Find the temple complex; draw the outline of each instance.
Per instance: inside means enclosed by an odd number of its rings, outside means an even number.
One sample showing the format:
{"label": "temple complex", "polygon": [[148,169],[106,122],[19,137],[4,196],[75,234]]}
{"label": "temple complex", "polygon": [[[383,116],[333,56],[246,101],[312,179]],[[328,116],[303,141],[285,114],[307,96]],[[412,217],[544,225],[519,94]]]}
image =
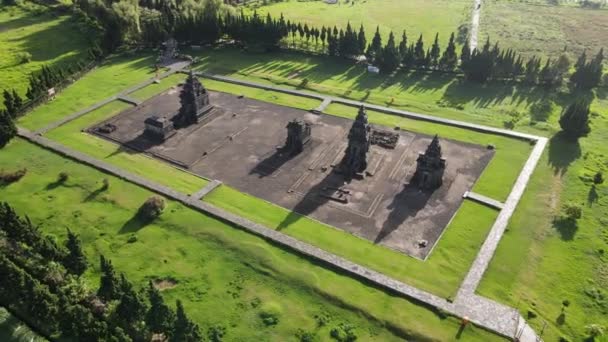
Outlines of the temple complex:
{"label": "temple complex", "polygon": [[198,123],[201,118],[210,111],[214,107],[210,104],[209,95],[206,89],[201,83],[195,75],[191,70],[180,94],[180,102],[181,106],[179,112],[172,119],[175,128],[181,128]]}
{"label": "temple complex", "polygon": [[367,114],[364,106],[361,106],[357,116],[348,134],[348,146],[341,165],[341,170],[344,174],[346,179],[349,180],[354,176],[363,173],[367,167],[367,154],[369,150],[371,142],[370,135],[371,128],[368,122]]}
{"label": "temple complex", "polygon": [[443,182],[443,176],[447,162],[442,157],[441,146],[440,146],[438,137],[436,134],[432,141],[428,146],[425,153],[420,153],[417,159],[417,168],[411,183],[423,190],[434,190],[440,187]]}
{"label": "temple complex", "polygon": [[286,126],[288,133],[285,145],[282,149],[292,155],[302,152],[304,145],[310,141],[311,137],[311,127],[310,123],[303,121],[299,119],[295,119],[289,122],[287,126]]}

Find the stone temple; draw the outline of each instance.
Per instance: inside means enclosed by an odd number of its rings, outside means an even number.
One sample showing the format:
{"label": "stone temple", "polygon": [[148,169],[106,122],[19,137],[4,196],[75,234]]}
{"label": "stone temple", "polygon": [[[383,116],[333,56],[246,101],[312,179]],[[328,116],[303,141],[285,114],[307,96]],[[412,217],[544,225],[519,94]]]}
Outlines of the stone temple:
{"label": "stone temple", "polygon": [[286,126],[288,133],[285,145],[282,149],[292,155],[302,152],[304,145],[310,141],[311,137],[311,127],[310,123],[303,121],[299,119],[295,119],[289,122],[287,126]]}
{"label": "stone temple", "polygon": [[159,142],[163,142],[175,134],[173,123],[165,117],[151,116],[144,121],[145,127],[144,134],[149,138],[155,141]]}
{"label": "stone temple", "polygon": [[191,70],[180,94],[180,102],[181,106],[179,112],[172,119],[175,128],[181,128],[198,123],[201,118],[214,108],[210,103],[209,98],[209,94],[206,89],[201,83]]}
{"label": "stone temple", "polygon": [[446,166],[446,161],[442,157],[441,146],[440,146],[438,137],[436,134],[432,141],[428,146],[425,153],[420,153],[417,159],[417,169],[412,179],[411,183],[415,185],[422,190],[434,190],[440,187],[443,182],[443,176]]}
{"label": "stone temple", "polygon": [[360,178],[367,167],[367,155],[369,151],[371,142],[370,135],[371,128],[368,122],[367,114],[364,106],[361,106],[357,116],[348,134],[348,144],[346,152],[341,164],[341,172],[345,175],[345,179],[349,180],[358,175]]}

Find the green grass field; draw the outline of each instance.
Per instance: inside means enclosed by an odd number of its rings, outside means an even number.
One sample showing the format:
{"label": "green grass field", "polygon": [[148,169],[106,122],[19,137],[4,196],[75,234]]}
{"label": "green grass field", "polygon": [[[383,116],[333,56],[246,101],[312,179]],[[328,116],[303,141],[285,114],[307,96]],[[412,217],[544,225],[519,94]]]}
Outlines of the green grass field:
{"label": "green grass field", "polygon": [[410,0],[406,1],[394,0],[356,0],[349,3],[327,4],[323,1],[301,1],[290,0],[273,3],[258,8],[259,2],[254,3],[249,9],[250,14],[255,8],[260,15],[265,16],[267,12],[276,17],[284,15],[285,19],[293,22],[311,25],[320,28],[322,26],[344,28],[350,22],[354,29],[358,30],[360,25],[364,25],[369,44],[378,25],[385,43],[391,30],[400,39],[402,31],[406,30],[410,43],[417,39],[422,33],[426,44],[432,44],[436,34],[439,33],[441,45],[446,46],[451,33],[458,34],[459,30],[464,30],[460,35],[460,43],[464,42],[469,27],[472,8],[472,2],[463,0]]}
{"label": "green grass field", "polygon": [[33,332],[18,319],[12,315],[4,308],[0,306],[0,341],[11,342],[43,342],[47,340]]}
{"label": "green grass field", "polygon": [[[360,341],[380,340],[389,341],[404,338],[419,340],[452,340],[457,333],[460,321],[450,318],[442,318],[429,310],[340,274],[283,249],[273,246],[264,240],[200,214],[170,200],[161,218],[148,225],[143,225],[133,217],[138,207],[151,193],[136,186],[61,157],[17,138],[0,153],[0,169],[27,167],[28,174],[18,182],[0,188],[0,196],[40,226],[43,232],[64,240],[67,227],[79,234],[92,267],[84,275],[88,285],[94,290],[98,282],[98,255],[102,253],[110,258],[119,272],[124,272],[139,287],[151,279],[173,279],[177,285],[162,292],[170,303],[178,298],[182,300],[190,316],[205,329],[212,325],[221,324],[227,328],[226,340],[294,340],[299,329],[314,333],[319,340],[329,340],[329,330],[343,322],[354,325]],[[460,338],[464,341],[491,341],[499,338],[469,325]],[[268,307],[276,307],[280,313],[278,325],[270,327],[263,326],[260,313]],[[68,170],[69,178],[65,184],[56,184],[57,173]],[[109,190],[100,190],[104,177],[109,180]],[[320,327],[316,317],[328,317],[328,322]],[[127,242],[131,236],[137,237],[135,242]]]}
{"label": "green grass field", "polygon": [[550,57],[558,57],[566,49],[573,63],[583,50],[587,49],[588,53],[594,55],[602,48],[608,48],[608,8],[598,9],[581,8],[577,6],[557,6],[546,3],[535,3],[495,0],[485,1],[482,8],[480,26],[480,41],[484,41],[489,36],[493,42],[498,41],[501,46],[512,48],[526,56],[535,55]]}
{"label": "green grass field", "polygon": [[[0,90],[15,88],[23,97],[27,89],[29,74],[34,71],[38,71],[43,65],[66,66],[77,61],[86,55],[86,51],[89,44],[88,40],[80,30],[69,15],[57,15],[48,11],[45,7],[36,5],[28,1],[18,6],[0,6],[0,13],[0,73]],[[28,52],[31,56],[31,61],[23,63],[20,56]]]}

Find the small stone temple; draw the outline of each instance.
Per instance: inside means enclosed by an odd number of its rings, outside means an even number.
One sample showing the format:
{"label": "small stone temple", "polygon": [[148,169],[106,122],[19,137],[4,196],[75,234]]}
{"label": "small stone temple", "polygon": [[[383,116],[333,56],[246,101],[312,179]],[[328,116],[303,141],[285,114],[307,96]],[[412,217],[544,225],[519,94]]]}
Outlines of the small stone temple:
{"label": "small stone temple", "polygon": [[286,127],[287,129],[287,137],[285,145],[283,149],[285,151],[292,155],[302,152],[304,145],[310,141],[311,137],[311,124],[295,118],[292,122],[291,120]]}
{"label": "small stone temple", "polygon": [[348,144],[344,158],[341,165],[341,170],[347,179],[352,179],[353,176],[362,174],[367,167],[367,154],[369,150],[371,142],[370,135],[371,128],[368,122],[367,114],[364,106],[361,106],[357,116],[348,134]]}
{"label": "small stone temple", "polygon": [[175,134],[173,123],[165,117],[151,116],[144,121],[145,127],[144,133],[146,137],[156,141],[163,142],[173,135]]}
{"label": "small stone temple", "polygon": [[174,38],[170,38],[162,44],[159,54],[158,62],[163,65],[171,62],[178,54],[178,42]]}
{"label": "small stone temple", "polygon": [[423,190],[434,190],[438,188],[442,185],[442,180],[446,165],[446,160],[442,158],[442,154],[438,136],[436,135],[428,146],[425,153],[420,153],[417,159],[417,168],[412,180],[412,184]]}
{"label": "small stone temple", "polygon": [[180,102],[181,106],[179,111],[172,119],[175,128],[181,128],[198,123],[201,118],[214,108],[210,103],[208,92],[191,70],[180,94]]}

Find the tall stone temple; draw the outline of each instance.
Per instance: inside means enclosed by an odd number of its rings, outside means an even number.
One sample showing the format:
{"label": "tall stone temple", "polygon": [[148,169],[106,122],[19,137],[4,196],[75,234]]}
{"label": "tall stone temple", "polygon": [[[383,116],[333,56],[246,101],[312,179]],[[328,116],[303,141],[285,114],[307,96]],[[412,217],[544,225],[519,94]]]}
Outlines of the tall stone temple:
{"label": "tall stone temple", "polygon": [[201,118],[210,111],[213,107],[210,103],[208,92],[191,70],[180,94],[180,102],[181,106],[178,114],[174,116],[172,120],[176,128],[181,128],[198,123]]}
{"label": "tall stone temple", "polygon": [[348,146],[343,160],[341,166],[341,170],[345,175],[346,179],[351,179],[354,175],[361,174],[367,167],[367,154],[369,150],[371,141],[370,136],[371,129],[368,120],[366,111],[363,105],[359,109],[358,114],[349,132],[348,139]]}
{"label": "tall stone temple", "polygon": [[446,165],[446,161],[442,157],[441,146],[440,146],[438,137],[436,134],[432,141],[428,146],[425,153],[420,153],[417,159],[417,169],[412,179],[412,183],[422,190],[434,190],[438,188],[442,185],[442,180]]}
{"label": "tall stone temple", "polygon": [[294,155],[302,152],[304,145],[310,141],[311,137],[311,124],[298,119],[293,119],[295,120],[289,122],[287,126],[286,126],[288,133],[285,145],[283,149],[290,154]]}

